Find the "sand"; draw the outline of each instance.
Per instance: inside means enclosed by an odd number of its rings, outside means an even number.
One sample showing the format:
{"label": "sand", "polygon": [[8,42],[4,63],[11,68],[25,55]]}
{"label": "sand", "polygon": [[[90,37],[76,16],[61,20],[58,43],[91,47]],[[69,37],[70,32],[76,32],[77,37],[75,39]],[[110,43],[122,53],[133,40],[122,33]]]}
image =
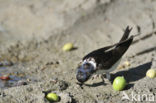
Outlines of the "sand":
{"label": "sand", "polygon": [[[149,97],[153,97],[156,102],[156,78],[152,79],[146,77],[146,71],[151,68],[156,69],[156,30],[155,26],[156,20],[156,1],[152,0],[125,0],[127,1],[119,0],[81,0],[77,1],[69,0],[34,0],[30,1],[20,0],[21,1],[13,0],[0,0],[0,63],[3,63],[0,67],[0,76],[7,74],[10,76],[11,80],[5,81],[0,80],[0,103],[49,103],[45,98],[46,93],[51,92],[57,93],[61,98],[60,102],[63,103],[125,103],[143,102],[144,103],[152,101],[154,100]],[[101,78],[97,78],[86,82],[86,85],[81,86],[77,84],[76,76],[76,68],[82,57],[91,51],[105,46],[110,45],[119,41],[127,25],[133,27],[131,35],[141,34],[135,38],[134,42],[122,58],[120,65],[123,65],[124,61],[129,61],[130,65],[116,70],[112,72],[112,78],[119,76],[124,76],[128,84],[124,90],[119,92],[113,90],[111,83],[103,84]],[[67,42],[72,42],[76,48],[69,52],[62,51],[62,46]],[[122,99],[124,93],[128,95],[129,99]],[[148,97],[142,97],[143,93]],[[135,94],[135,98],[133,98],[133,94]]]}

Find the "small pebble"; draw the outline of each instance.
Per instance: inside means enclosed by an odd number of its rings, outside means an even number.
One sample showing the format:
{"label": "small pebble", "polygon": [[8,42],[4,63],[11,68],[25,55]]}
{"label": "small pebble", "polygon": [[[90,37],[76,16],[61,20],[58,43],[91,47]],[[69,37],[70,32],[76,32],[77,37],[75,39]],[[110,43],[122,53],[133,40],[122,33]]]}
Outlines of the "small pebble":
{"label": "small pebble", "polygon": [[60,90],[64,90],[67,89],[68,85],[69,84],[64,81],[60,81],[59,84],[59,88]]}
{"label": "small pebble", "polygon": [[22,81],[18,81],[16,85],[19,86],[23,85],[27,85],[28,83],[26,81],[20,80]]}
{"label": "small pebble", "polygon": [[10,61],[4,60],[5,61],[0,61],[0,66],[12,66],[14,64]]}

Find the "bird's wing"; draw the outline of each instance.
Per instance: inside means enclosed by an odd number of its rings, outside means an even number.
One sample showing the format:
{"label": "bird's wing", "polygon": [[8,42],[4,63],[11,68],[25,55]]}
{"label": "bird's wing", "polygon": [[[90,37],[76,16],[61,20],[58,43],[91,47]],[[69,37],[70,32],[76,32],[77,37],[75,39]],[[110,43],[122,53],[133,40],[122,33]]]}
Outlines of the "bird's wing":
{"label": "bird's wing", "polygon": [[132,35],[129,39],[122,41],[116,44],[105,47],[94,51],[86,55],[83,59],[83,60],[88,58],[90,57],[94,58],[97,64],[101,64],[103,69],[107,69],[106,70],[108,69],[120,59],[127,50],[132,42],[133,41],[133,37]]}
{"label": "bird's wing", "polygon": [[111,66],[115,64],[124,54],[127,50],[131,44],[133,40],[133,36],[131,36],[131,37],[124,42],[123,42],[115,47],[114,49],[107,51],[106,51],[100,60],[101,64],[102,64],[102,68],[104,69],[108,69],[112,67]]}
{"label": "bird's wing", "polygon": [[115,46],[113,45],[109,45],[111,46],[106,46],[106,47],[95,50],[89,53],[85,56],[84,55],[83,60],[88,59],[86,58],[93,57],[94,58],[101,55],[102,52],[102,54],[106,52],[105,51],[110,49]]}

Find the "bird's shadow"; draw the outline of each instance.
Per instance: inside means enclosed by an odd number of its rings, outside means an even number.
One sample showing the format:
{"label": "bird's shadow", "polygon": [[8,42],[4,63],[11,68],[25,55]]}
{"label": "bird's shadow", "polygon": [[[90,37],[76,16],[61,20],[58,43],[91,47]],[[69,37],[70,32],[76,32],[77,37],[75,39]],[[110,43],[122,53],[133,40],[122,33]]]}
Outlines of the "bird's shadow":
{"label": "bird's shadow", "polygon": [[[151,68],[152,62],[148,62],[146,63],[145,63],[136,67],[128,69],[129,70],[125,70],[114,73],[116,74],[111,74],[111,78],[110,82],[112,83],[115,78],[115,77],[120,76],[124,76],[125,80],[126,78],[127,83],[129,83],[125,89],[129,89],[129,88],[133,87],[133,85],[135,84],[131,83],[141,79],[145,77],[146,75],[147,70]],[[100,83],[86,84],[84,85],[91,87],[95,87],[103,85],[106,85],[102,82],[98,82]]]}

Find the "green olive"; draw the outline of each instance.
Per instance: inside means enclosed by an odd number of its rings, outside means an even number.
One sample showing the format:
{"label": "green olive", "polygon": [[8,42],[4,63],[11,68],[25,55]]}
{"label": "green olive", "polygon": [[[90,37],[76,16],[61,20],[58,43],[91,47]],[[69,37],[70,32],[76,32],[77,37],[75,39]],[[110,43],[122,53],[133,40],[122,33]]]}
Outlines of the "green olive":
{"label": "green olive", "polygon": [[53,93],[48,93],[46,96],[46,98],[50,101],[54,102],[58,102],[59,100],[59,96],[57,94]]}
{"label": "green olive", "polygon": [[120,91],[124,89],[126,85],[126,81],[123,76],[118,76],[118,78],[117,76],[113,82],[113,89],[117,91]]}
{"label": "green olive", "polygon": [[152,78],[156,77],[156,70],[154,69],[150,69],[146,72],[146,76],[150,78]]}
{"label": "green olive", "polygon": [[62,50],[65,51],[69,51],[73,49],[73,44],[71,43],[67,43],[63,46]]}

